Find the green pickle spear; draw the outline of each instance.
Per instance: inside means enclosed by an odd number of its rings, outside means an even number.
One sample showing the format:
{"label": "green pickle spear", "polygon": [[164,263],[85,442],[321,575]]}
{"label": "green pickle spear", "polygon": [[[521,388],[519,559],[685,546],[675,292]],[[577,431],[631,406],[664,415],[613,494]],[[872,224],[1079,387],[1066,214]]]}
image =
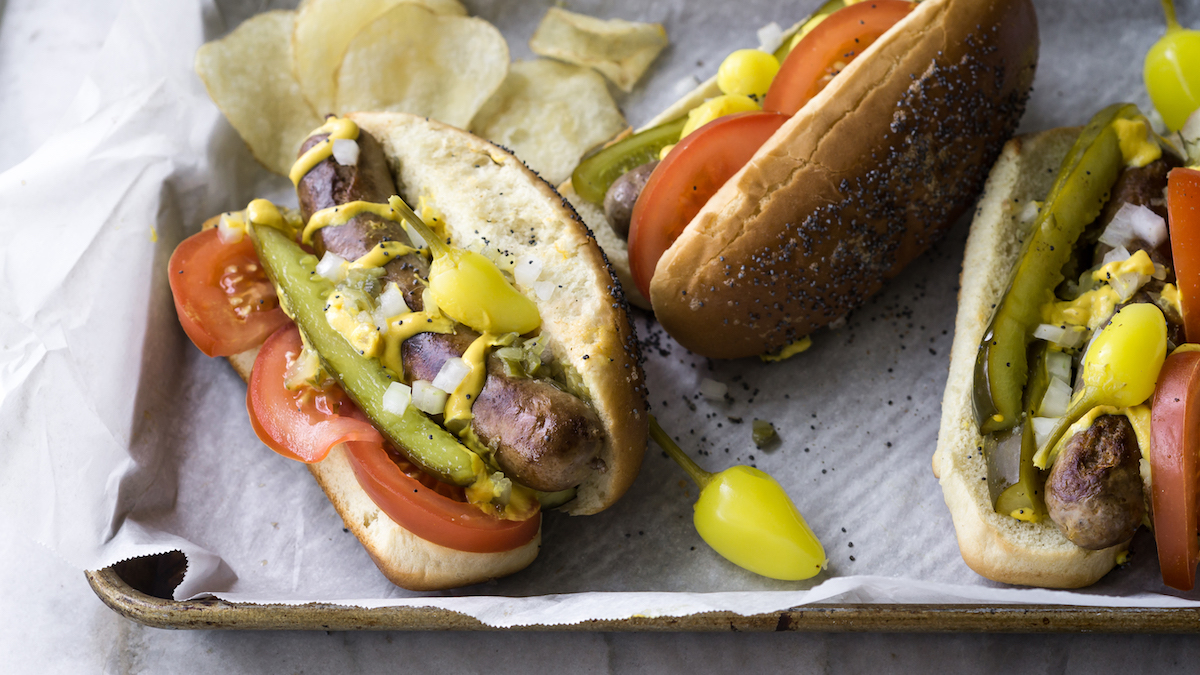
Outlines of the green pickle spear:
{"label": "green pickle spear", "polygon": [[572,188],[583,198],[597,205],[602,204],[609,188],[616,179],[634,168],[658,159],[661,148],[677,143],[687,119],[686,115],[680,118],[637,133],[601,150],[579,164],[572,174]]}
{"label": "green pickle spear", "polygon": [[1031,421],[1049,386],[1050,380],[1047,357],[1049,350],[1044,342],[1033,347],[1034,365],[1024,396],[1025,423],[1013,433],[1021,433],[1018,481],[1003,491],[996,500],[995,512],[1031,522],[1038,522],[1048,515],[1043,496],[1044,482],[1033,460],[1037,451],[1036,439]]}
{"label": "green pickle spear", "polygon": [[482,459],[459,443],[453,435],[410,405],[402,417],[386,411],[382,407],[383,394],[394,379],[377,361],[363,356],[326,321],[324,309],[332,285],[314,273],[312,257],[280,231],[257,223],[252,229],[253,240],[264,267],[279,292],[281,303],[300,329],[308,343],[316,349],[325,365],[352,399],[391,442],[404,450],[411,460],[443,481],[462,486],[472,485],[482,466]]}
{"label": "green pickle spear", "polygon": [[719,554],[740,567],[769,578],[784,580],[802,580],[812,578],[825,567],[827,560],[823,547],[782,487],[768,474],[752,467],[735,466],[715,474],[703,471],[666,433],[652,416],[650,422],[651,437],[685,470],[702,490],[694,508],[694,524],[702,539]]}
{"label": "green pickle spear", "polygon": [[1124,163],[1118,135],[1112,124],[1115,119],[1135,119],[1141,115],[1133,104],[1114,104],[1097,113],[1085,128],[1064,160],[1057,178],[1025,243],[1008,290],[993,317],[979,349],[975,370],[974,402],[976,417],[984,434],[1013,428],[1020,420],[1022,396],[1028,375],[1026,351],[1040,318],[1041,306],[1053,296],[1053,291],[1063,279],[1062,268],[1070,259],[1073,246],[1085,229],[1099,214]]}

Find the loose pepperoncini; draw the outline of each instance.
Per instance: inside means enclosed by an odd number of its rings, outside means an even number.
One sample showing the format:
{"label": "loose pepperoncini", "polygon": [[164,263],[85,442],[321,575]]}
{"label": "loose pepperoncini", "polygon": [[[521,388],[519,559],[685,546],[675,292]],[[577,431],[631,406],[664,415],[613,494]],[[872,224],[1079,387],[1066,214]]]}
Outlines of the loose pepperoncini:
{"label": "loose pepperoncini", "polygon": [[825,567],[827,560],[823,547],[783,488],[768,474],[752,467],[735,466],[715,474],[704,471],[679,448],[660,426],[655,418],[650,417],[650,437],[684,469],[700,488],[700,495],[694,506],[694,524],[702,539],[718,553],[735,564],[760,575],[781,580],[801,580],[813,577]]}

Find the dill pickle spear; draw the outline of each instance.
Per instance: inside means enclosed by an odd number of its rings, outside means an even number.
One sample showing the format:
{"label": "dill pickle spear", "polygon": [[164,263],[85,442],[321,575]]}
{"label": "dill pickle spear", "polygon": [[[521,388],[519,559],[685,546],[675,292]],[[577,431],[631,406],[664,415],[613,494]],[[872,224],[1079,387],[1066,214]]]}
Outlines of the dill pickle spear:
{"label": "dill pickle spear", "polygon": [[411,406],[399,417],[382,408],[383,394],[393,380],[379,363],[362,355],[339,333],[330,326],[325,317],[324,309],[331,284],[315,274],[313,266],[303,264],[302,259],[309,255],[280,231],[261,225],[254,225],[252,231],[254,243],[264,267],[277,289],[282,305],[298,326],[308,343],[317,350],[324,364],[351,398],[383,434],[415,463],[443,481],[462,486],[472,485],[483,466],[481,458],[461,445],[453,435]]}
{"label": "dill pickle spear", "polygon": [[1111,124],[1115,119],[1134,119],[1141,114],[1133,104],[1114,104],[1097,113],[1084,129],[1062,163],[1058,176],[1026,240],[1007,292],[997,308],[979,349],[975,370],[974,409],[983,434],[1012,428],[1020,419],[1022,395],[1028,375],[1026,350],[1038,322],[1042,305],[1053,297],[1053,290],[1063,279],[1062,268],[1069,260],[1075,243],[1085,229],[1100,213],[1124,163],[1118,136]]}
{"label": "dill pickle spear", "polygon": [[579,164],[572,174],[572,186],[578,195],[595,204],[601,205],[609,188],[615,180],[632,169],[657,159],[662,148],[677,143],[689,117],[685,116],[635,134],[601,150]]}
{"label": "dill pickle spear", "polygon": [[1003,491],[996,501],[995,510],[998,514],[1011,516],[1031,522],[1038,522],[1048,515],[1043,496],[1044,481],[1039,470],[1034,463],[1034,457],[1038,449],[1031,419],[1045,395],[1050,383],[1047,346],[1043,341],[1031,349],[1034,365],[1030,373],[1030,379],[1025,391],[1024,401],[1025,419],[1024,425],[1016,432],[1021,434],[1018,480]]}

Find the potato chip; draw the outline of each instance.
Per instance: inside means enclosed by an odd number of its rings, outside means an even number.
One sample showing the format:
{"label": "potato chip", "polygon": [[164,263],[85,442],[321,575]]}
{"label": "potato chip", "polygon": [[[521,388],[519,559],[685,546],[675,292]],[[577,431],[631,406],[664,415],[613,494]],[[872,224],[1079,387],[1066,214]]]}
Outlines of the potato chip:
{"label": "potato chip", "polygon": [[294,70],[302,90],[314,109],[323,113],[336,112],[336,75],[350,41],[369,23],[399,4],[406,3],[424,6],[438,14],[465,16],[467,11],[458,0],[304,0],[298,9],[295,30],[292,37],[294,53]]}
{"label": "potato chip", "polygon": [[295,159],[300,146],[310,131],[322,123],[302,94],[291,68],[292,61],[291,42],[295,13],[290,11],[272,11],[251,17],[223,39],[205,44],[196,52],[195,69],[213,100],[249,147],[253,155],[271,171],[286,175]]}
{"label": "potato chip", "polygon": [[536,54],[596,69],[624,91],[629,92],[658,54],[669,42],[662,24],[637,23],[619,19],[604,20],[551,7],[537,28],[529,44],[532,51]]}
{"label": "potato chip", "polygon": [[478,110],[503,82],[507,72],[509,59],[507,43],[496,28],[482,19],[436,15],[416,5],[401,4],[370,23],[351,41],[338,74],[337,105],[339,112],[364,111],[398,111],[429,117],[464,129]]}
{"label": "potato chip", "polygon": [[586,151],[604,142],[622,130],[627,124],[610,94],[603,78],[591,69],[550,60],[533,60],[513,63],[502,86],[480,111],[471,125],[471,131],[510,149],[531,168],[552,184],[558,184],[569,176]]}

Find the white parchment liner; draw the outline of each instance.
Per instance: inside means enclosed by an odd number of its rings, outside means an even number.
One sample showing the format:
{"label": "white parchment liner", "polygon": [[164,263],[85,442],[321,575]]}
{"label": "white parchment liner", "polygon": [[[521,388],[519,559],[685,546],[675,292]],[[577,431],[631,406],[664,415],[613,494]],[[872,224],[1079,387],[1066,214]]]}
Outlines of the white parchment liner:
{"label": "white parchment liner", "polygon": [[[256,441],[245,416],[243,384],[224,362],[200,356],[178,327],[167,284],[165,263],[174,247],[211,214],[242,207],[256,195],[294,204],[290,184],[260,169],[211,102],[191,68],[194,49],[263,7],[254,4],[128,0],[89,76],[52,139],[23,163],[0,176],[0,443],[0,505],[35,538],[81,569],[98,569],[126,558],[179,549],[190,563],[177,599],[212,594],[231,601],[435,606],[462,612],[496,627],[728,610],[751,615],[819,601],[882,603],[1027,603],[1171,607],[1200,605],[1200,594],[1168,594],[1158,579],[1153,543],[1144,532],[1134,542],[1132,564],[1080,593],[1015,589],[981,580],[962,564],[931,464],[954,316],[958,269],[966,230],[964,222],[838,331],[819,333],[813,350],[784,364],[711,363],[679,349],[645,314],[637,313],[655,414],[709,470],[750,462],[775,475],[797,502],[830,554],[829,571],[806,583],[774,582],[745,573],[709,551],[689,523],[696,488],[654,447],[630,495],[604,514],[587,518],[547,515],[542,555],[529,569],[503,581],[422,597],[384,581],[302,466],[276,456]],[[1140,81],[1140,58],[1162,29],[1158,9],[1080,0],[1039,5],[1043,57],[1024,129],[1080,123],[1106,103],[1126,99],[1147,105]],[[637,92],[621,101],[631,122],[638,125],[681,93],[681,82],[710,74],[728,50],[754,43],[754,30],[769,21],[790,24],[802,10],[765,1],[643,4],[631,2],[571,2],[574,11],[665,22],[673,41]],[[502,29],[519,59],[544,3],[467,2]],[[748,429],[754,416],[775,422],[784,441],[769,453],[754,450]],[[729,383],[733,402],[715,404],[694,397],[702,376]],[[1196,8],[1180,4],[1181,20],[1196,23]]]}

